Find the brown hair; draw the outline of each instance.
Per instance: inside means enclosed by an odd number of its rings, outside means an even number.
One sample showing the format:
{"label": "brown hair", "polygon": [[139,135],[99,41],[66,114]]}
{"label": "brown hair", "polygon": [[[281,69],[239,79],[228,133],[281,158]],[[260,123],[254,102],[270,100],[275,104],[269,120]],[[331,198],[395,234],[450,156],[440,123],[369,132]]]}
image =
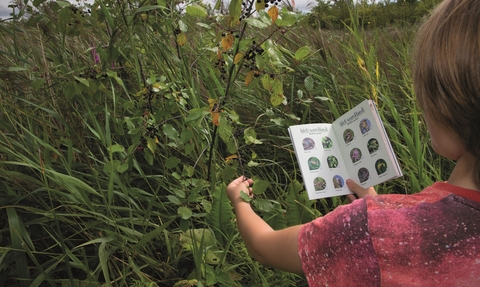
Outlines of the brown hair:
{"label": "brown hair", "polygon": [[425,114],[437,123],[455,132],[464,144],[465,149],[475,157],[474,173],[476,185],[480,187],[480,0],[445,0],[434,10],[432,14],[420,28],[416,39],[412,66],[414,89],[419,105]]}

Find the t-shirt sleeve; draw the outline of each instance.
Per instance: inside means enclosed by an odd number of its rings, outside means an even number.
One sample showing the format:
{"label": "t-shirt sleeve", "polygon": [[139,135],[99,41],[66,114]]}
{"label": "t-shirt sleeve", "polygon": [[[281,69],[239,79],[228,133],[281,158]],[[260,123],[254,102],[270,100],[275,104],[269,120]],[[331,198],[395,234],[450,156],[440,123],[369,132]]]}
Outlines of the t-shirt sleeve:
{"label": "t-shirt sleeve", "polygon": [[381,278],[378,261],[368,229],[368,221],[366,203],[365,199],[359,199],[348,205],[340,206],[328,214],[304,225],[298,235],[298,250],[304,272],[310,286],[379,286]]}

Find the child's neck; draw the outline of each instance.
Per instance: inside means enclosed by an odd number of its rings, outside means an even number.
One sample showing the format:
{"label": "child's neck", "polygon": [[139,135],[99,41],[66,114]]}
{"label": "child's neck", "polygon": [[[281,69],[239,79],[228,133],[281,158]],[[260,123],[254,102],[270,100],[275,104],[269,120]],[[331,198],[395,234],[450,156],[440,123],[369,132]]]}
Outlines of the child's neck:
{"label": "child's neck", "polygon": [[473,168],[475,161],[475,157],[469,153],[466,153],[460,157],[457,161],[455,167],[452,172],[447,182],[450,184],[458,186],[464,188],[473,190],[480,191],[480,187],[475,183],[473,172]]}

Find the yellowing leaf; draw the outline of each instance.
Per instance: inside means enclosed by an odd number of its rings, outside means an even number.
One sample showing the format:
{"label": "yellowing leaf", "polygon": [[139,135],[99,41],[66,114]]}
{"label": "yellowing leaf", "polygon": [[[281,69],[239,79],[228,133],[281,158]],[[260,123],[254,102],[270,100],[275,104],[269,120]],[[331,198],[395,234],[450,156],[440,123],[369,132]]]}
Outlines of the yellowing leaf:
{"label": "yellowing leaf", "polygon": [[273,106],[277,106],[281,104],[284,100],[284,95],[282,94],[272,94],[270,98],[270,101]]}
{"label": "yellowing leaf", "polygon": [[245,78],[245,83],[248,88],[249,85],[253,80],[255,73],[255,71],[251,70],[253,71],[248,72]]}
{"label": "yellowing leaf", "polygon": [[186,35],[182,32],[178,34],[177,35],[176,39],[179,46],[181,46],[185,45],[185,44],[187,40]]}
{"label": "yellowing leaf", "polygon": [[275,24],[276,21],[278,17],[278,13],[279,13],[278,9],[275,5],[273,6],[268,10],[268,14],[272,20],[272,25]]}
{"label": "yellowing leaf", "polygon": [[243,58],[244,57],[244,53],[237,53],[235,56],[234,60],[234,64],[238,64]]}
{"label": "yellowing leaf", "polygon": [[210,108],[211,111],[215,105],[216,104],[218,100],[216,99],[209,98],[208,101]]}
{"label": "yellowing leaf", "polygon": [[224,37],[222,38],[221,43],[223,50],[226,51],[232,47],[234,42],[234,38],[232,34],[230,33],[229,33]]}
{"label": "yellowing leaf", "polygon": [[212,121],[214,125],[219,126],[220,124],[219,120],[220,118],[220,113],[216,112],[211,112],[212,116]]}
{"label": "yellowing leaf", "polygon": [[265,74],[261,79],[262,84],[265,89],[270,91],[273,87],[274,79],[269,76],[271,75]]}
{"label": "yellowing leaf", "polygon": [[229,162],[230,160],[237,159],[237,155],[230,155],[232,156],[227,156],[229,157],[225,158],[225,162]]}

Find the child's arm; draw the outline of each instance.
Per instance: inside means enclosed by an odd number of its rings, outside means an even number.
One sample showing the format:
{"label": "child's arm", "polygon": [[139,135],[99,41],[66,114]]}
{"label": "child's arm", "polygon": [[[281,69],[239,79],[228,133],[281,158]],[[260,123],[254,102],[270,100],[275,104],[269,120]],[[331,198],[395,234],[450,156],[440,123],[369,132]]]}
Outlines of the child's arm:
{"label": "child's arm", "polygon": [[276,231],[271,228],[268,224],[253,211],[249,203],[244,201],[240,196],[240,192],[243,191],[253,198],[253,195],[250,186],[252,183],[252,179],[247,179],[242,176],[228,184],[227,193],[234,207],[236,215],[238,228],[248,250],[253,257],[261,263],[282,270],[299,274],[303,274],[300,259],[298,255],[298,245],[297,238],[301,225],[291,227]]}

